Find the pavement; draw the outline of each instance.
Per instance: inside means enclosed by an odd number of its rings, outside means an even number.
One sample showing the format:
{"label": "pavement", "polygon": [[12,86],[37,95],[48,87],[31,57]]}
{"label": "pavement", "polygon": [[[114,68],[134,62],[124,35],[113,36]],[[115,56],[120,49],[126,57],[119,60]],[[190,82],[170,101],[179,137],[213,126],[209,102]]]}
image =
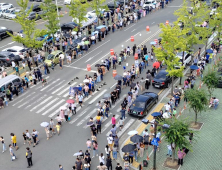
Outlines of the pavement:
{"label": "pavement", "polygon": [[[75,60],[69,65],[65,64],[61,71],[58,66],[48,75],[44,76],[49,83],[43,88],[39,82],[36,86],[33,86],[10,102],[8,107],[0,111],[0,129],[5,129],[0,133],[5,139],[7,146],[10,142],[10,133],[13,132],[17,135],[17,143],[20,149],[14,153],[18,158],[15,162],[11,162],[8,151],[0,156],[0,169],[8,170],[17,169],[26,169],[25,150],[26,146],[22,146],[23,142],[22,134],[27,128],[30,131],[35,128],[39,133],[40,143],[36,148],[31,148],[33,153],[33,161],[34,165],[32,169],[40,170],[39,169],[49,170],[58,168],[59,163],[63,165],[64,169],[70,169],[74,164],[76,158],[71,156],[80,149],[85,150],[86,148],[85,142],[90,136],[90,130],[86,127],[86,123],[90,117],[96,117],[96,103],[101,100],[104,94],[112,91],[116,82],[112,77],[112,68],[104,77],[104,81],[107,85],[102,86],[100,90],[84,100],[83,108],[77,107],[77,115],[73,116],[70,122],[63,125],[59,136],[54,136],[47,142],[44,128],[40,127],[40,123],[44,121],[48,121],[59,113],[59,108],[67,102],[69,86],[68,82],[76,77],[80,78],[71,82],[72,87],[82,83],[83,78],[86,74],[91,75],[96,71],[95,64],[108,57],[110,49],[114,49],[115,52],[119,52],[122,48],[122,44],[125,47],[129,46],[145,44],[149,50],[151,41],[158,38],[160,31],[158,24],[167,21],[172,22],[177,19],[172,13],[181,6],[183,0],[173,1],[167,8],[155,12],[140,20],[137,24],[133,24],[122,30],[108,35],[105,40],[92,47],[87,54],[85,54],[80,58]],[[102,134],[98,135],[99,147],[99,153],[104,153],[105,144],[107,144],[106,137],[111,127],[111,121],[109,117],[102,125]],[[125,134],[140,121],[136,118],[131,117],[127,115],[124,129],[117,134],[121,140],[125,138]],[[115,114],[119,117],[120,104],[130,88],[122,90],[121,98],[117,101],[116,105],[112,107],[111,114]],[[125,62],[122,66],[117,66],[117,73],[121,75],[123,72],[123,66],[127,66]],[[135,62],[132,56],[127,58],[128,68]],[[99,164],[98,158],[94,158],[92,162],[92,170]],[[160,90],[150,86],[149,91],[155,92],[161,94]],[[86,72],[86,64],[91,64],[92,71]],[[129,39],[134,34],[135,41],[131,43]],[[150,26],[150,32],[146,32],[146,26]],[[145,70],[140,77],[145,77]],[[7,43],[8,38],[1,42]],[[146,70],[152,68],[150,65]],[[68,16],[63,18],[68,20]],[[38,27],[42,28],[43,24]]]}
{"label": "pavement", "polygon": [[[203,125],[199,131],[194,136],[192,144],[192,150],[188,153],[184,159],[184,164],[177,169],[184,170],[200,170],[198,169],[207,170],[211,169],[213,170],[217,170],[221,169],[221,157],[219,151],[216,149],[221,147],[220,138],[219,134],[221,133],[221,129],[217,127],[220,123],[221,116],[220,111],[220,107],[218,107],[217,110],[210,108],[198,115],[198,122],[203,123]],[[157,151],[156,158],[156,168],[159,170],[166,170],[171,169],[163,165],[167,157],[167,147],[168,143],[164,140],[165,136],[162,133],[160,146],[159,144],[160,151]],[[142,164],[143,160],[148,160],[148,167],[143,169],[153,169],[153,147],[149,146],[147,151],[146,149],[142,158],[138,156],[138,160],[133,162],[133,164],[129,167],[132,169],[138,169],[139,165]],[[194,121],[195,115],[193,111],[189,109],[189,105],[185,106],[182,95],[181,101],[177,109],[177,119],[187,119],[190,121]],[[159,112],[160,110],[164,110],[164,106],[170,99],[169,93],[170,89],[163,92],[163,96],[156,107],[150,112]],[[140,124],[136,127],[130,129],[138,131],[138,134],[141,135],[144,130],[150,128],[150,124],[146,125],[140,121]],[[206,86],[202,82],[200,77],[197,77],[195,84],[195,88],[207,90]],[[218,88],[214,91],[212,96],[214,96],[220,100],[222,99],[220,93],[222,89]],[[132,143],[130,140],[130,135],[126,139],[122,139],[121,144],[122,142],[121,148],[125,145]],[[214,65],[212,64],[208,64],[205,70],[206,73],[208,69],[213,69]],[[154,119],[150,114],[145,118],[150,121]],[[117,158],[122,162],[123,152],[120,152],[120,157]],[[179,87],[184,87],[179,85],[178,78],[175,84]],[[182,79],[182,83],[188,77],[184,76]],[[220,52],[217,56],[217,60],[222,55]],[[189,68],[184,71],[186,72],[189,71]],[[176,157],[177,160],[177,154]]]}

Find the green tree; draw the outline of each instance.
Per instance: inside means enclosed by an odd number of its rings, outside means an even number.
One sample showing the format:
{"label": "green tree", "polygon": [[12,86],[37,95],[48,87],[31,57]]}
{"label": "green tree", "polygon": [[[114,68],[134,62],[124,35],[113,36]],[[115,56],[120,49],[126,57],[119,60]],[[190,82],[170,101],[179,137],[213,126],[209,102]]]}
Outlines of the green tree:
{"label": "green tree", "polygon": [[21,9],[21,10],[17,15],[17,16],[14,20],[15,22],[20,24],[23,31],[24,38],[19,35],[14,35],[10,34],[11,38],[12,36],[13,41],[15,41],[24,45],[29,48],[41,48],[43,44],[44,40],[42,41],[38,41],[37,38],[38,37],[45,35],[47,32],[46,30],[42,29],[36,29],[36,25],[35,20],[31,20],[27,19],[27,18],[32,10],[33,6],[27,11],[28,4],[28,0],[21,0],[17,1],[18,4]]}
{"label": "green tree", "polygon": [[176,150],[181,149],[184,147],[191,149],[191,145],[188,139],[189,133],[194,133],[194,131],[190,130],[189,127],[189,122],[188,122],[185,120],[180,120],[173,117],[172,119],[167,119],[165,123],[171,126],[164,131],[166,132],[165,135],[166,136],[165,140],[170,144],[171,144],[172,152],[172,162],[174,162],[176,153]]}
{"label": "green tree", "polygon": [[[183,75],[184,66],[180,66],[180,65],[181,65],[179,56],[178,58],[177,55],[178,52],[177,49],[183,49],[185,45],[184,38],[181,36],[184,34],[183,31],[181,31],[178,25],[176,25],[172,27],[168,25],[164,26],[166,25],[161,24],[160,27],[162,28],[162,32],[160,35],[161,39],[162,48],[154,48],[154,52],[156,57],[157,57],[157,60],[162,62],[164,66],[165,64],[166,66],[166,70],[168,73],[168,75],[172,77],[172,82],[171,95],[173,95],[173,89],[174,77],[182,77]],[[174,66],[179,66],[181,67],[177,68]]]}
{"label": "green tree", "polygon": [[215,88],[217,88],[219,81],[219,77],[216,71],[214,71],[208,70],[206,73],[205,75],[204,73],[203,82],[207,87],[209,94],[210,99],[212,96],[212,94]]}
{"label": "green tree", "polygon": [[60,24],[59,18],[57,18],[61,16],[59,15],[58,17],[56,5],[53,2],[53,0],[43,0],[45,1],[41,3],[41,9],[43,10],[43,14],[41,16],[43,20],[47,21],[47,24],[44,25],[46,26],[48,30],[48,34],[53,36],[53,41],[54,39],[54,35],[60,28],[59,24]]}
{"label": "green tree", "polygon": [[95,9],[95,12],[98,18],[98,22],[99,24],[99,19],[101,15],[101,10],[105,9],[106,11],[108,9],[107,5],[105,5],[103,4],[107,1],[105,0],[92,0],[91,5],[89,6],[91,6],[94,11]]}
{"label": "green tree", "polygon": [[66,7],[70,8],[69,9],[69,17],[70,15],[73,19],[75,23],[76,22],[79,26],[81,29],[82,25],[82,22],[87,20],[88,18],[86,17],[88,6],[89,8],[88,3],[83,3],[83,1],[81,0],[72,0],[70,5]]}
{"label": "green tree", "polygon": [[195,126],[197,123],[197,117],[198,113],[202,113],[201,112],[206,110],[208,103],[209,103],[207,97],[208,96],[206,92],[202,89],[199,90],[194,88],[195,89],[190,89],[186,90],[185,95],[185,97],[189,103],[189,105],[188,103],[189,108],[193,110],[195,114]]}

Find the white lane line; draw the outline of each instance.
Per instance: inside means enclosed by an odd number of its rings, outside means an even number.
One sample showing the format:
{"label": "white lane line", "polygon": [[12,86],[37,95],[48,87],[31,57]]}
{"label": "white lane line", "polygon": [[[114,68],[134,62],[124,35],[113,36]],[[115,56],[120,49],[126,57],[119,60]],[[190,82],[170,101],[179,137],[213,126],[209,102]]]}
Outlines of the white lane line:
{"label": "white lane line", "polygon": [[[16,42],[14,41],[12,42],[11,42],[5,45],[0,47],[1,48],[3,48]],[[10,20],[3,20],[6,21],[12,21]],[[2,20],[1,18],[0,20]]]}
{"label": "white lane line", "polygon": [[114,84],[109,88],[111,89],[118,83],[114,83],[116,84]]}
{"label": "white lane line", "polygon": [[63,99],[59,101],[53,105],[53,106],[48,109],[47,108],[47,112],[46,110],[42,115],[45,115],[54,109],[62,103],[66,101]]}
{"label": "white lane line", "polygon": [[88,53],[87,54],[82,56],[82,57],[78,59],[74,62],[71,64],[69,65],[72,65],[85,57],[90,54],[94,51],[96,50],[110,41],[112,40],[108,40],[102,44]]}
{"label": "white lane line", "polygon": [[111,55],[109,54],[111,53],[109,53],[105,54],[102,58],[101,56],[98,60],[91,64],[91,66],[95,65],[96,63],[100,63],[101,60],[107,56]]}
{"label": "white lane line", "polygon": [[[118,131],[119,125],[118,121],[117,120],[116,128]],[[106,135],[106,136],[110,136],[108,135],[111,134],[111,131],[108,131]],[[125,122],[127,118],[126,116],[125,119],[123,121]],[[118,137],[119,137],[119,136],[118,135]]]}
{"label": "white lane line", "polygon": [[36,113],[40,113],[41,112],[55,102],[60,98],[56,98],[54,99],[42,107],[41,106],[41,110],[40,108]]}
{"label": "white lane line", "polygon": [[[37,88],[43,87],[42,86],[42,83],[37,80],[35,81],[39,82],[35,85],[33,85],[29,88],[33,88],[38,86],[37,85],[41,84],[41,86]],[[47,79],[50,77],[48,76],[46,77],[44,78]]]}
{"label": "white lane line", "polygon": [[123,129],[117,133],[117,136],[120,137],[130,126],[134,123],[135,119],[130,119],[123,127]]}
{"label": "white lane line", "polygon": [[94,109],[94,110],[87,114],[82,120],[78,122],[76,126],[79,126],[83,124],[83,122],[87,121],[97,110],[98,109]]}
{"label": "white lane line", "polygon": [[[52,117],[60,112],[60,109],[61,105],[60,107],[53,112],[53,113],[48,116],[48,117]],[[67,104],[66,103],[61,106],[66,106]]]}
{"label": "white lane line", "polygon": [[96,92],[93,92],[91,96],[90,94],[88,98],[84,98],[83,102],[84,101],[85,102],[90,99],[93,95],[94,95],[99,91],[94,91]]}
{"label": "white lane line", "polygon": [[[16,106],[14,105],[21,103],[22,101],[36,93],[37,92],[34,92],[30,94],[24,98],[19,100],[19,101],[12,105],[12,106]],[[28,94],[27,91],[26,93]],[[13,101],[12,100],[12,102],[13,102]]]}
{"label": "white lane line", "polygon": [[65,87],[66,85],[67,87],[67,84],[63,84],[65,85],[61,86],[52,92],[52,94],[54,94]]}
{"label": "white lane line", "polygon": [[86,60],[85,64],[86,63],[91,60],[96,56],[100,54],[101,53],[103,52],[101,51],[95,55],[91,57],[87,60]]}
{"label": "white lane line", "polygon": [[35,109],[44,104],[50,100],[52,100],[50,99],[54,97],[52,96],[50,96],[43,101],[34,107],[29,111],[31,111],[35,110]]}
{"label": "white lane line", "polygon": [[35,94],[37,95],[31,98],[27,100],[29,101],[27,101],[22,104],[17,107],[20,108],[26,104],[27,104],[34,99],[39,95],[41,94]]}
{"label": "white lane line", "polygon": [[134,29],[130,32],[133,32],[137,29]]}
{"label": "white lane line", "polygon": [[47,92],[50,91],[59,86],[66,81],[64,80],[61,81],[49,89],[48,90]]}
{"label": "white lane line", "polygon": [[[102,129],[101,133],[103,133],[107,128],[111,127],[112,121],[110,120],[106,125],[105,123],[104,128],[102,125]],[[119,122],[117,120],[119,117],[119,115],[116,115],[115,118],[116,118],[116,122]]]}
{"label": "white lane line", "polygon": [[93,100],[92,100],[88,103],[91,104],[94,102],[108,90],[106,89],[105,88],[102,92],[95,97],[94,96]]}
{"label": "white lane line", "polygon": [[58,82],[60,79],[58,79],[50,83],[50,85],[46,85],[45,87],[40,90],[41,91],[43,91],[48,88],[52,85]]}
{"label": "white lane line", "polygon": [[68,123],[72,124],[75,123],[78,119],[86,113],[90,108],[91,107],[87,108],[82,112],[76,115],[74,119]]}
{"label": "white lane line", "polygon": [[137,24],[134,24],[132,25],[123,31],[126,31],[132,27],[136,25]]}
{"label": "white lane line", "polygon": [[151,23],[154,24],[156,22]]}
{"label": "white lane line", "polygon": [[[61,95],[66,92],[69,93],[70,86],[75,86],[73,85],[77,84],[77,82],[72,83],[67,89],[67,87],[63,90],[58,93],[57,95]],[[52,92],[52,94],[53,94],[53,93]]]}
{"label": "white lane line", "polygon": [[42,96],[36,99],[35,101],[31,102],[32,103],[28,105],[23,109],[27,109],[30,108],[33,104],[35,106],[36,105],[48,95],[42,95]]}

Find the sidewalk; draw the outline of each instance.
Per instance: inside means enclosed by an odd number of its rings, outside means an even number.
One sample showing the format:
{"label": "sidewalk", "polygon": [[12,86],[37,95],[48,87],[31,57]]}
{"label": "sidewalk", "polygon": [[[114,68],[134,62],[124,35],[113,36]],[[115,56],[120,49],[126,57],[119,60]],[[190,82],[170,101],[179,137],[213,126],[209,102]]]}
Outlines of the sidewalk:
{"label": "sidewalk", "polygon": [[[206,111],[198,115],[198,122],[204,123],[202,127],[198,133],[194,136],[194,140],[192,151],[190,151],[184,159],[184,164],[177,169],[185,170],[217,170],[221,169],[222,164],[221,159],[221,154],[218,149],[222,147],[221,140],[220,133],[221,135],[221,129],[218,128],[218,126],[221,122],[222,116],[220,113],[220,106],[216,111],[211,108]],[[160,151],[157,151],[156,158],[156,168],[159,170],[167,170],[171,168],[163,167],[165,161],[167,157],[167,147],[168,143],[164,139],[163,132],[161,137],[162,141],[160,145]],[[153,168],[153,147],[149,146],[148,150],[144,150],[144,155],[141,159],[138,152],[138,162],[134,161],[132,165],[131,164],[131,169],[138,169],[140,162],[142,166],[143,160],[147,160],[147,156],[149,156],[148,164],[148,168],[142,168],[147,170]],[[182,118],[182,119],[187,118],[191,121],[194,121],[195,113],[191,110],[189,110],[189,106],[186,108],[184,108],[184,102],[181,97],[181,101],[177,109],[177,115],[179,119]],[[158,112],[161,110],[165,110],[164,105],[171,99],[170,95],[166,94],[162,101],[156,106],[153,112]],[[141,122],[140,126],[135,129],[141,135],[144,130],[150,128],[150,124],[146,125]],[[221,89],[215,89],[213,96],[217,97],[221,102],[222,98],[222,95],[220,95]],[[195,84],[196,88],[199,88],[202,83],[199,76],[198,78],[197,76]],[[125,145],[131,143],[132,143],[128,137],[122,145],[121,148]],[[213,65],[209,63],[205,70],[205,73],[208,69],[212,69]],[[147,119],[152,120],[153,118],[150,114]],[[182,85],[186,77],[186,73],[182,80]],[[207,89],[205,85],[204,85],[200,88]],[[222,55],[218,54],[217,58]],[[123,155],[121,152],[121,158]]]}

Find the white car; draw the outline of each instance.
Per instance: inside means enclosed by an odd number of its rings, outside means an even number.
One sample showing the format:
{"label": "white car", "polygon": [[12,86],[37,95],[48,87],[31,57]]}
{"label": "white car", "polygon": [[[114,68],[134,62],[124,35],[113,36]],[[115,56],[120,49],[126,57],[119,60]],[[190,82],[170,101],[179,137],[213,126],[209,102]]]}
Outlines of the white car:
{"label": "white car", "polygon": [[64,5],[70,5],[71,4],[71,0],[64,0]]}
{"label": "white car", "polygon": [[19,55],[21,59],[24,59],[24,54],[26,50],[26,48],[19,46],[12,46],[14,47],[7,48],[1,51],[6,51],[14,54],[15,55]]}
{"label": "white car", "polygon": [[17,15],[18,12],[19,14],[20,10],[19,9],[12,12],[12,13],[8,15],[8,19],[15,19]]}
{"label": "white car", "polygon": [[[179,54],[178,52],[176,57],[177,57],[181,60],[179,61],[181,64],[181,66],[183,61],[183,66],[186,67],[191,63],[191,59],[192,57],[189,53],[185,52],[184,53],[184,59],[183,59],[182,55],[183,57],[183,52],[179,52]],[[180,68],[180,66],[175,66],[176,68]]]}
{"label": "white car", "polygon": [[3,9],[1,10],[6,9],[14,8],[14,6],[12,4],[8,3],[0,3],[0,9]]}
{"label": "white car", "polygon": [[145,1],[143,5],[143,9],[146,9],[144,8],[152,6],[152,8],[155,8],[156,6],[156,2],[157,4],[156,0],[149,0]]}
{"label": "white car", "polygon": [[15,9],[13,8],[9,9],[7,9],[2,15],[3,18],[8,18],[9,15],[15,11]]}

